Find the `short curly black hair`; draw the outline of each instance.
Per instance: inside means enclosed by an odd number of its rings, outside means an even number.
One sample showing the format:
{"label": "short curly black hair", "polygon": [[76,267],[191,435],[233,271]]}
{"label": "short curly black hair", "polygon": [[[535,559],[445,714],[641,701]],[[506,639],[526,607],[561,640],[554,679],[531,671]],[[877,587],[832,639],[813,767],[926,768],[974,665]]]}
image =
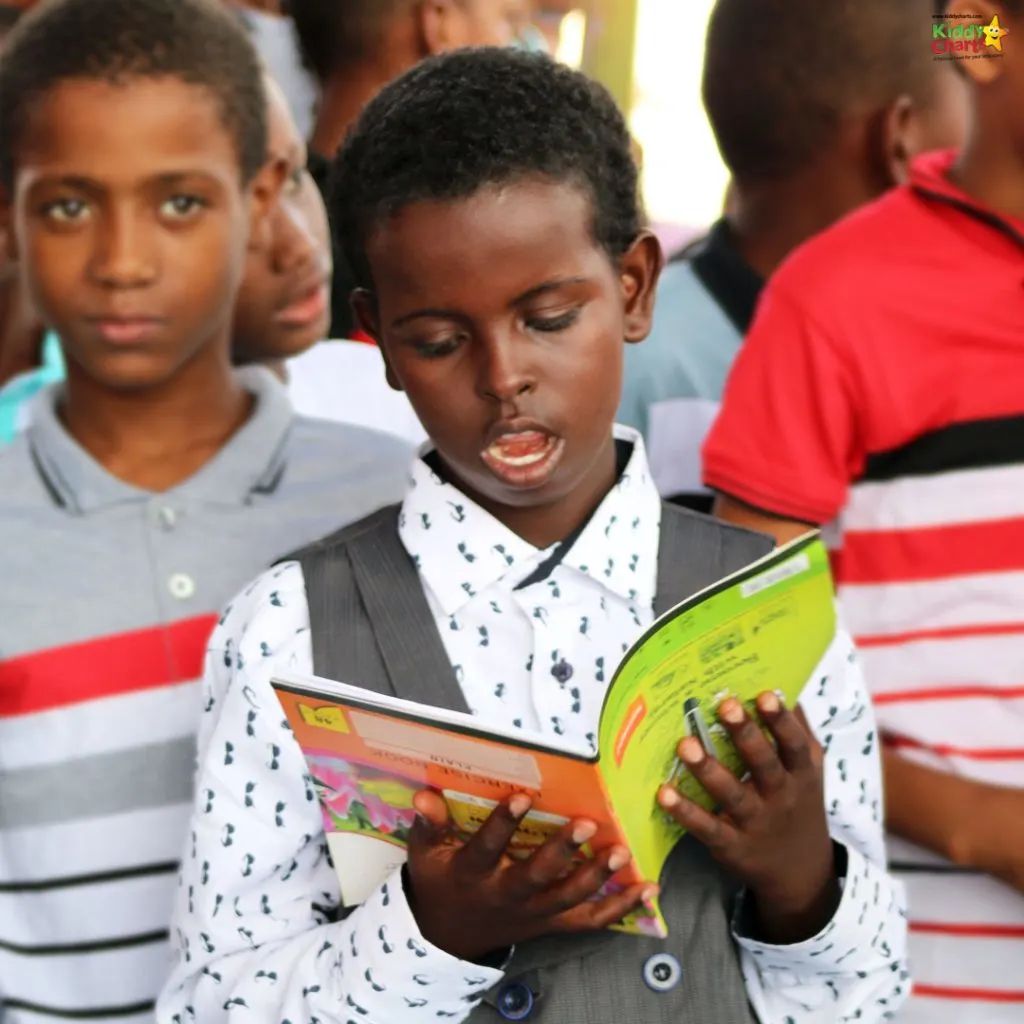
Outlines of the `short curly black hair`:
{"label": "short curly black hair", "polygon": [[330,200],[333,229],[351,266],[358,287],[373,288],[364,241],[379,223],[415,201],[466,199],[486,187],[532,178],[571,183],[587,193],[592,201],[594,239],[616,260],[630,248],[643,226],[637,168],[632,155],[627,124],[605,87],[543,55],[496,48],[462,50],[426,59],[386,87],[366,107],[335,159]]}
{"label": "short curly black hair", "polygon": [[725,164],[740,183],[782,178],[802,169],[834,143],[842,117],[854,109],[881,109],[905,93],[924,105],[930,101],[934,80],[931,46],[932,0],[718,0],[711,13],[706,42],[702,89],[705,107]]}
{"label": "short curly black hair", "polygon": [[215,0],[45,0],[22,17],[6,40],[0,68],[0,184],[10,190],[16,173],[18,147],[34,104],[58,83],[76,79],[99,80],[120,83],[136,78],[175,78],[207,89],[218,102],[223,123],[235,140],[243,185],[248,183],[267,159],[267,111],[260,60],[246,32],[228,8]]}

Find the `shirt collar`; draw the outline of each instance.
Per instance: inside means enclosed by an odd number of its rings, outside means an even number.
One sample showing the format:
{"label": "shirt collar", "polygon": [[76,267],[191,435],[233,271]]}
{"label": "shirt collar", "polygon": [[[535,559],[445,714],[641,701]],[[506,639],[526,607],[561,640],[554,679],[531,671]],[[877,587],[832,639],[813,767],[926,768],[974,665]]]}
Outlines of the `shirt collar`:
{"label": "shirt collar", "polygon": [[1024,221],[1001,214],[985,206],[958,186],[951,179],[950,174],[959,154],[951,149],[924,154],[916,159],[911,166],[910,186],[914,193],[921,197],[946,204],[998,230],[1016,242],[1020,247],[1024,247]]}
{"label": "shirt collar", "polygon": [[[431,470],[421,457],[414,462],[410,487],[399,520],[400,538],[446,616],[454,615],[477,594],[498,582],[512,588],[531,574],[552,551],[533,547]],[[652,606],[656,589],[658,536],[662,504],[650,473],[643,442],[638,432],[616,425],[614,437],[631,442],[633,449],[625,470],[599,506],[563,560],[561,564],[591,578],[608,591],[640,607]]]}
{"label": "shirt collar", "polygon": [[746,261],[737,248],[734,234],[724,217],[714,224],[706,237],[691,244],[681,251],[677,259],[688,261],[694,273],[741,335],[745,335],[749,328],[765,281]]}
{"label": "shirt collar", "polygon": [[[285,469],[285,450],[293,415],[285,387],[265,368],[249,367],[236,371],[245,388],[255,397],[254,413],[223,449],[193,476],[167,493],[197,503],[235,505],[247,503],[254,493],[274,490]],[[64,385],[54,384],[42,391],[33,402],[28,441],[36,466],[58,504],[84,515],[116,504],[148,499],[152,494],[116,479],[65,431],[57,412]]]}

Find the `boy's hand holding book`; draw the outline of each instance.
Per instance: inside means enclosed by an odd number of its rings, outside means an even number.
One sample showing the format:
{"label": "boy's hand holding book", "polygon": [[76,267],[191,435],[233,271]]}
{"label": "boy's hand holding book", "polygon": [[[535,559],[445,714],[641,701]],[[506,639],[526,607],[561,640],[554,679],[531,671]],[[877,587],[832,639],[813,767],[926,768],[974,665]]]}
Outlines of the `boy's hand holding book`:
{"label": "boy's hand holding book", "polygon": [[629,859],[628,850],[617,845],[599,852],[593,859],[577,865],[577,853],[596,831],[594,823],[580,820],[570,822],[525,860],[509,857],[508,847],[531,803],[522,793],[499,805],[470,840],[464,842],[455,834],[445,801],[437,793],[424,790],[413,798],[418,817],[410,833],[408,852],[409,901],[422,934],[434,946],[464,960],[475,961],[520,943],[552,933],[599,931],[621,920],[631,909],[657,895],[657,885],[637,885],[598,901],[592,898]]}
{"label": "boy's hand holding book", "polygon": [[713,798],[720,811],[713,814],[684,797],[672,786],[664,786],[658,794],[659,803],[682,827],[706,845],[714,857],[753,893],[760,936],[771,943],[790,944],[814,937],[833,917],[841,896],[824,804],[823,751],[799,711],[789,711],[774,693],[763,693],[757,700],[758,713],[775,741],[774,746],[737,700],[725,700],[718,714],[749,769],[749,777],[741,780],[705,751],[697,738],[689,737],[680,742],[679,755],[687,769]]}

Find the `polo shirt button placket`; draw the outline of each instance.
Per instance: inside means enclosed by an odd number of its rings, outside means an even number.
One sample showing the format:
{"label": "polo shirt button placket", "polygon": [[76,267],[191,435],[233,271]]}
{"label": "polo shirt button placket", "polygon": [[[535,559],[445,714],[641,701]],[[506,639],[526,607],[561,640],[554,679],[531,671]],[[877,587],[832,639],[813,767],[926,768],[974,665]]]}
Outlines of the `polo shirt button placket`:
{"label": "polo shirt button placket", "polygon": [[157,515],[160,526],[166,531],[169,532],[173,530],[177,523],[177,514],[173,507],[169,506],[161,506],[158,510]]}
{"label": "polo shirt button placket", "polygon": [[195,593],[195,582],[189,575],[182,573],[175,573],[170,578],[168,582],[168,588],[171,594],[175,599],[184,601],[192,597]]}

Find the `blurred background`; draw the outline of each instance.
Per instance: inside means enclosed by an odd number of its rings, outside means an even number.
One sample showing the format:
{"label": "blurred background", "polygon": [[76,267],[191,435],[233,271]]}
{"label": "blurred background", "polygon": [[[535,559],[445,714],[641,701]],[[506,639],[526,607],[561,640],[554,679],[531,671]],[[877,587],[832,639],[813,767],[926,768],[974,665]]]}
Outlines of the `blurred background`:
{"label": "blurred background", "polygon": [[642,151],[644,194],[649,214],[667,235],[684,235],[708,225],[719,215],[728,179],[699,99],[704,35],[713,0],[541,0],[536,17],[539,26],[556,26],[557,36],[553,41],[559,58],[587,70],[610,88],[629,117],[634,135]]}

